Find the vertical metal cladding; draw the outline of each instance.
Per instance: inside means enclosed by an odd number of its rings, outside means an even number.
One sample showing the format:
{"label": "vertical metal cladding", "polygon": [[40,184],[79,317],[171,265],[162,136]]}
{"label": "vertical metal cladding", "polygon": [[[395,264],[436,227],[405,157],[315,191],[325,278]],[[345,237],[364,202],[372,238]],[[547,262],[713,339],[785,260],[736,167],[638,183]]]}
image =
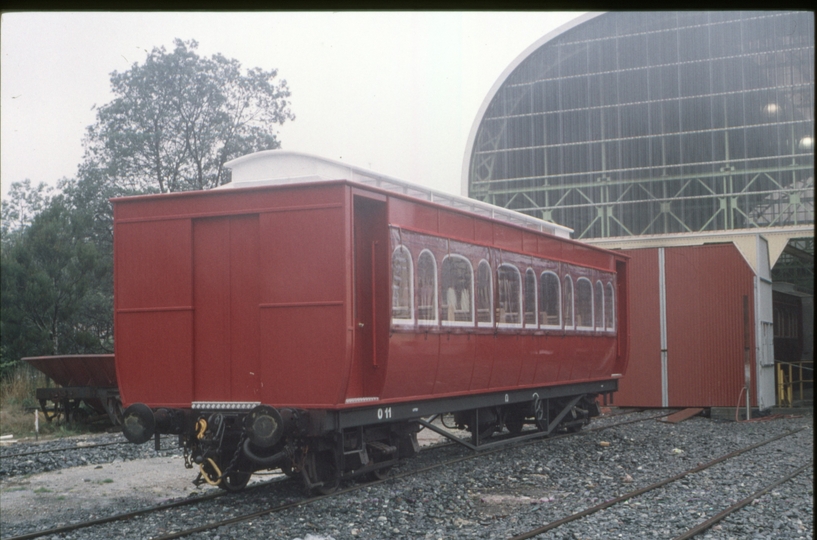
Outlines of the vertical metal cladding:
{"label": "vertical metal cladding", "polygon": [[[735,406],[744,385],[744,296],[748,296],[750,319],[754,318],[754,295],[753,272],[733,244],[721,244],[666,249],[669,406]],[[755,373],[752,368],[750,394],[754,402]],[[748,328],[750,344],[754,344],[754,324],[750,323]],[[750,347],[750,365],[754,366],[755,360],[754,347]]]}
{"label": "vertical metal cladding", "polygon": [[615,405],[620,406],[635,405],[649,407],[660,407],[662,403],[661,384],[659,307],[658,249],[634,249],[623,251],[629,256],[630,288],[629,296],[631,333],[629,363],[626,375],[620,380],[619,389],[615,396]]}
{"label": "vertical metal cladding", "polygon": [[[735,406],[744,385],[744,336],[743,297],[748,296],[750,316],[754,317],[754,274],[735,246],[726,244],[664,248],[666,297],[667,357],[667,388],[666,403],[669,407],[716,406]],[[632,330],[630,363],[627,375],[622,380],[616,398],[617,406],[662,406],[661,353],[660,326],[659,248],[623,250],[630,257],[631,287],[630,295]],[[750,390],[751,402],[756,405],[755,386],[755,349],[749,348],[752,383]],[[754,324],[749,324],[749,343],[754,343]]]}

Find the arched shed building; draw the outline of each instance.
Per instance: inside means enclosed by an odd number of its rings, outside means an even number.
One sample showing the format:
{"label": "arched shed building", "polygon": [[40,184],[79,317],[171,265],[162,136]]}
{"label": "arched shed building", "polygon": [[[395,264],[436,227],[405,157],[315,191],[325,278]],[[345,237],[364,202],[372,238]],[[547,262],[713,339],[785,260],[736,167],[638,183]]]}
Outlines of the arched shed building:
{"label": "arched shed building", "polygon": [[487,96],[469,137],[463,170],[463,191],[473,198],[527,213],[571,227],[577,238],[596,238],[813,224],[814,17],[808,12],[617,12],[585,15],[538,40],[509,66]]}
{"label": "arched shed building", "polygon": [[773,348],[772,269],[790,280],[813,289],[814,269],[814,16],[806,12],[658,12],[587,13],[541,38],[521,54],[501,75],[484,101],[469,136],[464,159],[462,192],[473,198],[571,227],[575,238],[631,254],[632,275],[639,284],[630,291],[633,320],[643,317],[643,324],[633,324],[630,369],[619,390],[620,404],[647,406],[734,406],[742,391],[762,410],[774,404],[776,377],[782,373]]}

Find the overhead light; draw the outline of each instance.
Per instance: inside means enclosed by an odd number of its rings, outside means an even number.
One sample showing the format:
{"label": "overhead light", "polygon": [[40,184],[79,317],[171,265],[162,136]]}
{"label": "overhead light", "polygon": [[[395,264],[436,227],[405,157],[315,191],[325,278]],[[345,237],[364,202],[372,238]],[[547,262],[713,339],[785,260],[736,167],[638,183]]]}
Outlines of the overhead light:
{"label": "overhead light", "polygon": [[798,148],[803,151],[809,151],[813,150],[813,138],[809,136],[801,138],[798,144]]}
{"label": "overhead light", "polygon": [[775,103],[769,103],[769,104],[765,106],[763,110],[767,115],[772,116],[776,115],[777,114],[779,110],[779,106]]}

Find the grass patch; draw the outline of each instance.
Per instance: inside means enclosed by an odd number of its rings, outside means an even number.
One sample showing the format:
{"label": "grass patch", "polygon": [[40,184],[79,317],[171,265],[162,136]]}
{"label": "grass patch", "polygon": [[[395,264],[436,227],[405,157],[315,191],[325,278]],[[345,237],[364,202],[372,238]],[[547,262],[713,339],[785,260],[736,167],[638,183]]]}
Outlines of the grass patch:
{"label": "grass patch", "polygon": [[[36,396],[36,389],[54,386],[45,375],[23,362],[14,372],[0,379],[0,434],[4,435],[11,434],[18,438],[35,436],[35,421],[33,408],[40,406]],[[75,435],[82,431],[62,423],[48,422],[43,413],[39,411],[39,434],[48,438]]]}
{"label": "grass patch", "polygon": [[41,487],[36,489],[35,488],[34,493],[42,494],[40,493],[52,493],[53,491],[49,489],[44,487]]}

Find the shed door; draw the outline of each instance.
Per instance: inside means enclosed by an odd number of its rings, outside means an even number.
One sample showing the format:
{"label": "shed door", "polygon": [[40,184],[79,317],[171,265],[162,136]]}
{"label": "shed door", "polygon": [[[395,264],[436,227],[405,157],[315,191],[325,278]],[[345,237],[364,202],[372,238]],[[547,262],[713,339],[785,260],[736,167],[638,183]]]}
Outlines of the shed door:
{"label": "shed door", "polygon": [[347,398],[379,397],[385,378],[386,358],[388,351],[388,333],[390,321],[388,311],[388,232],[385,201],[376,200],[361,196],[354,196],[354,357]]}
{"label": "shed door", "polygon": [[194,401],[254,401],[259,387],[257,382],[259,349],[258,310],[259,302],[259,231],[257,215],[194,220],[193,231],[194,373]]}

